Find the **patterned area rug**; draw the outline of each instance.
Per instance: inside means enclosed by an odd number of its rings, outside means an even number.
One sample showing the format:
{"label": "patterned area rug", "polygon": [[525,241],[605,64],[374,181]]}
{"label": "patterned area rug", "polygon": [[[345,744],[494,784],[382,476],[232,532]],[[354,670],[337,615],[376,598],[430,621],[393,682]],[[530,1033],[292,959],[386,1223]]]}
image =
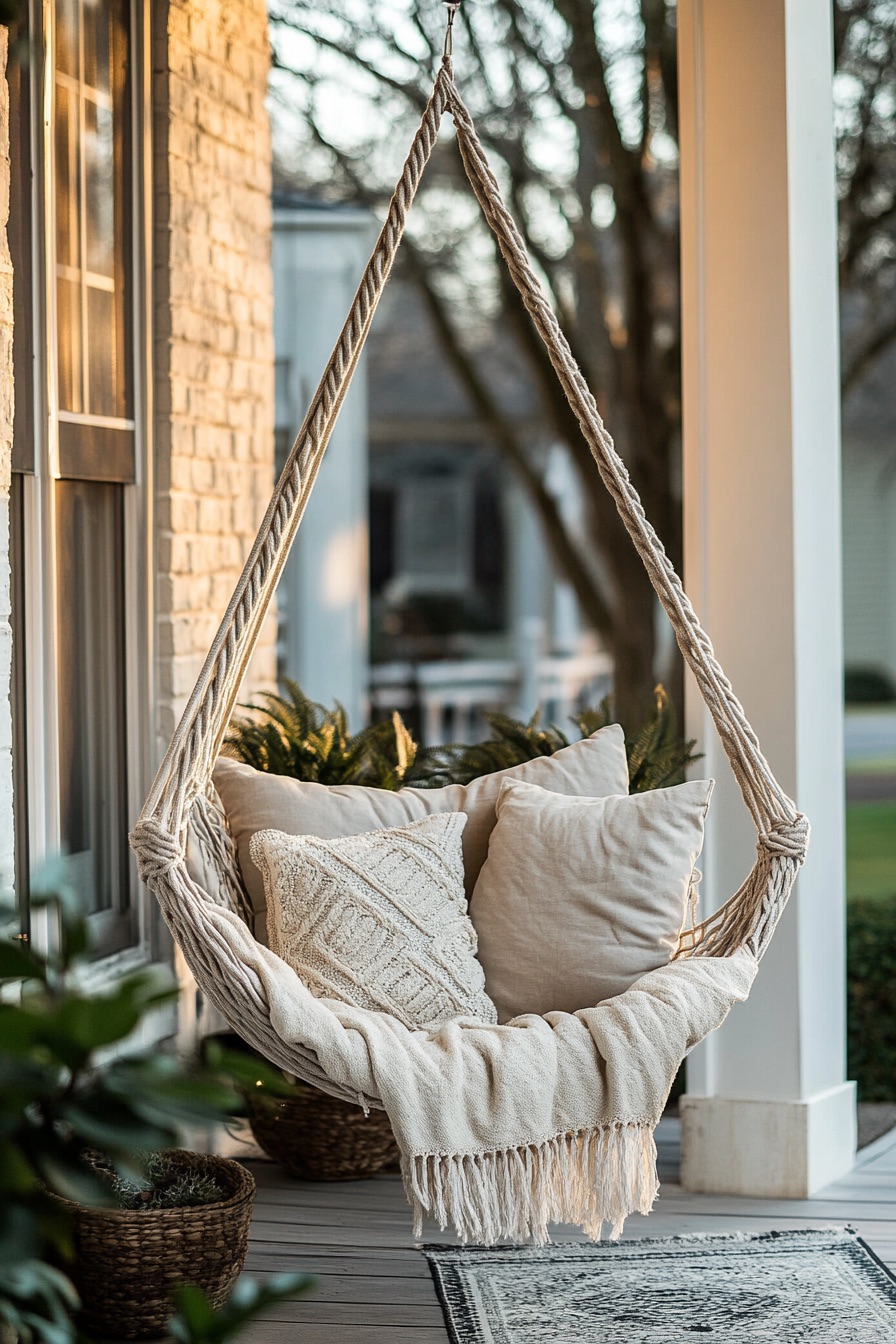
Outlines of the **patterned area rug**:
{"label": "patterned area rug", "polygon": [[636,1240],[615,1244],[557,1244],[542,1248],[497,1247],[489,1248],[423,1247],[440,1295],[452,1344],[692,1344],[706,1336],[730,1344],[878,1344],[896,1338],[896,1280],[860,1240],[845,1230],[772,1233],[760,1236],[691,1236],[660,1240]]}

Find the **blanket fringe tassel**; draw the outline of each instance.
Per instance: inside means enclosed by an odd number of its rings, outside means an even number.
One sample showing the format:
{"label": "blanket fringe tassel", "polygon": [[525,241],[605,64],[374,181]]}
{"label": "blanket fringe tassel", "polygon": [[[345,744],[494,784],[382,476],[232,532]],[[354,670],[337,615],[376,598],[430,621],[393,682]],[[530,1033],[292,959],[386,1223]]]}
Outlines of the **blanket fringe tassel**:
{"label": "blanket fringe tassel", "polygon": [[642,1123],[622,1123],[559,1135],[539,1144],[472,1154],[420,1154],[402,1157],[402,1171],[406,1193],[414,1212],[414,1235],[421,1237],[424,1215],[435,1219],[443,1231],[450,1225],[464,1241],[489,1244],[502,1240],[547,1244],[549,1222],[578,1224],[592,1240],[599,1240],[608,1223],[611,1241],[618,1239],[627,1216],[632,1212],[649,1213],[659,1190],[653,1125]]}

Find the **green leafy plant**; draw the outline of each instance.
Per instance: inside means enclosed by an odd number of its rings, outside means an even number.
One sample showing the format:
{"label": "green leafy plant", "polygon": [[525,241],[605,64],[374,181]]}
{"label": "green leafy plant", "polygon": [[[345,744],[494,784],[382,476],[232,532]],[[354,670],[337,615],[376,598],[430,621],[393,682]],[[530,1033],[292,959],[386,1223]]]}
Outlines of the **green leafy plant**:
{"label": "green leafy plant", "polygon": [[143,1152],[137,1155],[140,1179],[129,1178],[106,1168],[111,1196],[117,1208],[137,1211],[193,1207],[220,1202],[228,1197],[228,1192],[213,1176],[192,1173],[184,1174],[178,1166],[171,1163],[167,1152]]}
{"label": "green leafy plant", "polygon": [[43,908],[54,934],[52,950],[44,956],[10,931],[0,945],[0,1327],[26,1343],[69,1344],[77,1337],[72,1318],[78,1304],[74,1288],[62,1270],[71,1251],[67,1213],[53,1196],[102,1207],[115,1204],[113,1188],[91,1158],[97,1150],[116,1177],[145,1189],[147,1177],[139,1158],[140,1150],[158,1150],[177,1144],[182,1126],[216,1124],[243,1110],[242,1090],[261,1076],[271,1089],[283,1085],[277,1069],[214,1046],[201,1063],[184,1063],[162,1051],[128,1053],[125,1043],[146,1016],[175,1000],[178,991],[170,973],[144,969],[120,979],[112,988],[94,992],[84,985],[89,958],[88,933],[81,900],[69,884],[62,862],[46,868],[32,883],[32,908]]}
{"label": "green leafy plant", "polygon": [[891,1102],[896,1100],[896,894],[890,899],[853,899],[847,906],[848,1076],[856,1080],[860,1102]]}
{"label": "green leafy plant", "polygon": [[351,735],[345,711],[338,703],[331,711],[306,697],[296,682],[285,680],[285,694],[264,693],[258,704],[242,706],[251,716],[234,720],[225,743],[234,757],[260,770],[326,784],[365,784],[391,790],[400,789],[415,762],[417,747],[397,710],[387,721],[374,724]]}
{"label": "green leafy plant", "polygon": [[[499,713],[485,715],[492,735],[483,742],[419,749],[397,711],[390,718],[351,735],[344,708],[337,704],[332,711],[308,699],[294,681],[285,681],[286,695],[264,693],[259,704],[243,706],[252,717],[235,719],[226,740],[230,752],[240,760],[260,770],[327,784],[357,784],[394,790],[406,784],[418,788],[434,788],[454,783],[465,784],[476,778],[542,756],[547,756],[570,744],[570,737],[557,725],[541,725],[538,711],[527,723]],[[678,731],[674,707],[663,687],[657,685],[651,707],[639,732],[626,740],[631,792],[639,792],[680,782],[687,766],[701,758],[694,753],[695,741],[683,739]],[[595,707],[583,711],[571,720],[584,737],[614,721],[613,697],[606,697]]]}
{"label": "green leafy plant", "polygon": [[[697,739],[684,739],[679,732],[674,704],[661,684],[654,689],[653,703],[639,731],[632,737],[625,735],[631,794],[680,783],[688,766],[702,759],[702,754],[693,752]],[[606,697],[595,709],[583,711],[573,720],[586,737],[614,720],[612,697]]]}
{"label": "green leafy plant", "polygon": [[527,723],[500,713],[488,713],[485,717],[492,733],[490,738],[475,744],[450,744],[429,749],[418,754],[417,763],[409,781],[413,787],[434,788],[454,783],[466,784],[478,777],[511,767],[539,756],[548,756],[570,743],[566,734],[555,725],[540,726],[540,715],[538,710]]}
{"label": "green leafy plant", "polygon": [[846,666],[844,677],[844,697],[847,705],[866,704],[875,705],[896,702],[896,686],[892,677],[885,668],[870,666]]}
{"label": "green leafy plant", "polygon": [[[567,735],[555,725],[540,726],[537,712],[527,724],[499,713],[485,716],[493,734],[488,740],[472,745],[449,745],[421,753],[409,783],[417,787],[437,787],[450,783],[465,784],[482,775],[507,768],[540,756],[549,755],[570,744]],[[701,758],[694,752],[695,740],[685,740],[679,735],[673,704],[662,686],[656,686],[652,707],[639,731],[626,739],[631,793],[636,793],[680,782],[687,766]],[[605,697],[596,708],[581,711],[572,721],[582,736],[587,736],[614,721],[612,697]]]}

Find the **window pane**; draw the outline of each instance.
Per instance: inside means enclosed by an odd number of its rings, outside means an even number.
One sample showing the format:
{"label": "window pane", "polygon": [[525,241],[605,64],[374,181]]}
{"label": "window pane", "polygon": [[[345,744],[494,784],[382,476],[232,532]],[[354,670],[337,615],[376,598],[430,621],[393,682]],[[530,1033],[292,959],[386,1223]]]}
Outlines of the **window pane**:
{"label": "window pane", "polygon": [[56,64],[58,69],[77,77],[79,68],[79,0],[57,0],[56,9]]}
{"label": "window pane", "polygon": [[57,45],[55,152],[59,378],[60,409],[79,414],[129,417],[131,410],[131,346],[129,326],[132,254],[130,234],[131,169],[128,4],[123,0],[56,0],[57,29],[78,36],[73,65],[62,67],[72,56],[64,34]]}
{"label": "window pane", "polygon": [[84,80],[90,87],[108,93],[110,89],[111,20],[113,7],[109,0],[85,0],[82,17],[84,36]]}
{"label": "window pane", "polygon": [[110,291],[89,287],[87,291],[87,337],[88,409],[92,415],[124,416],[126,412],[122,382],[117,376],[118,351],[117,328],[119,318],[115,295]]}
{"label": "window pane", "polygon": [[110,108],[99,106],[88,99],[85,103],[85,150],[86,270],[110,277],[114,275],[114,244],[115,200],[113,114]]}
{"label": "window pane", "polygon": [[13,347],[15,400],[13,423],[13,470],[32,472],[35,467],[35,442],[33,393],[34,343],[35,339],[33,301],[35,264],[32,249],[32,131],[34,116],[30,85],[31,47],[26,11],[19,16],[10,45],[8,72],[10,127],[10,199],[16,206],[10,210],[7,224],[12,266],[14,318],[13,323]]}
{"label": "window pane", "polygon": [[77,282],[61,279],[57,283],[57,341],[58,363],[58,393],[60,409],[78,413],[83,410],[81,390],[82,384],[81,347],[81,314],[80,309],[81,289]]}
{"label": "window pane", "polygon": [[57,561],[59,666],[61,670],[59,693],[60,812],[62,842],[91,913],[117,912],[124,916],[129,904],[129,869],[126,845],[127,809],[124,616],[123,487],[104,483],[61,481],[57,485]]}
{"label": "window pane", "polygon": [[57,263],[76,268],[79,263],[78,228],[78,181],[76,152],[77,100],[66,83],[57,80],[55,95],[56,99],[55,118],[56,190],[56,233]]}
{"label": "window pane", "polygon": [[465,593],[472,585],[471,565],[473,500],[470,481],[465,476],[454,480],[445,476],[426,474],[411,478],[403,484],[398,503],[397,551],[399,575],[407,580],[415,591]]}
{"label": "window pane", "polygon": [[11,620],[13,641],[12,650],[12,681],[13,793],[16,900],[23,932],[29,932],[29,838],[28,815],[26,733],[25,622],[25,578],[24,501],[25,477],[15,471],[12,476],[10,510]]}

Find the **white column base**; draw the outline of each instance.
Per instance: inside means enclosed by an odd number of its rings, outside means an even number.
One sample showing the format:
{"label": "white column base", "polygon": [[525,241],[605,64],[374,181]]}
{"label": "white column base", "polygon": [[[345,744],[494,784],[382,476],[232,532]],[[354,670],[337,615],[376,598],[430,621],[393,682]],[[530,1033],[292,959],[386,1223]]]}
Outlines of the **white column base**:
{"label": "white column base", "polygon": [[748,1100],[711,1096],[684,1096],[681,1100],[681,1185],[688,1191],[774,1198],[805,1198],[851,1171],[856,1153],[856,1110],[855,1083],[848,1082],[803,1101]]}

